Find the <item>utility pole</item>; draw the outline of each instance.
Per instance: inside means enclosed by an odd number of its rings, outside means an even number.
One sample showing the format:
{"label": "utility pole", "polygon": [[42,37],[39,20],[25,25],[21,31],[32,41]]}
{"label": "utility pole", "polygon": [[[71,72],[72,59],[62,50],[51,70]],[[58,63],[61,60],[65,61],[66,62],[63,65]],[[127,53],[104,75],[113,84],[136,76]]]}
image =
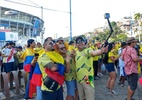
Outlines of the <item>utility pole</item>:
{"label": "utility pole", "polygon": [[[41,38],[41,42],[43,45],[43,38],[44,32],[45,30],[43,25],[43,28],[40,35],[42,36],[40,36]],[[43,7],[41,5],[41,18],[43,21]]]}
{"label": "utility pole", "polygon": [[72,41],[72,9],[71,6],[72,8],[72,4],[71,0],[69,0],[70,13],[70,41]]}
{"label": "utility pole", "polygon": [[131,37],[132,35],[132,16],[130,11],[130,27]]}

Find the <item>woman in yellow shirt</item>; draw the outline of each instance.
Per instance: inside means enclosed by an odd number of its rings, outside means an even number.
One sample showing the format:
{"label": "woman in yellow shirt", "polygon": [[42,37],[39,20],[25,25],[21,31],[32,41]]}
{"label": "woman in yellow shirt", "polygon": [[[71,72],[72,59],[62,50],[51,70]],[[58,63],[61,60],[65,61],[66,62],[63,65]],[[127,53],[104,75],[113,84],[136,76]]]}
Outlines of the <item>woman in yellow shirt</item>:
{"label": "woman in yellow shirt", "polygon": [[116,78],[116,74],[114,66],[115,65],[115,61],[118,60],[119,57],[115,57],[117,56],[113,53],[113,49],[115,48],[115,45],[111,43],[110,43],[108,47],[108,52],[109,53],[105,54],[105,58],[103,58],[107,60],[107,62],[105,63],[107,71],[109,72],[109,76],[106,88],[108,89],[110,93],[116,95],[117,93],[113,90]]}

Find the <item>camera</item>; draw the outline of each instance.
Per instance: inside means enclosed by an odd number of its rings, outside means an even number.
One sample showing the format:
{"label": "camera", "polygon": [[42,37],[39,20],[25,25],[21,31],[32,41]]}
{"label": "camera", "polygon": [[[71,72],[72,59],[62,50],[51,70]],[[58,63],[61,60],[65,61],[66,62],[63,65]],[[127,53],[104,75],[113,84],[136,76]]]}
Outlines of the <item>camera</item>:
{"label": "camera", "polygon": [[38,58],[39,54],[37,53],[35,53],[34,56],[36,58]]}
{"label": "camera", "polygon": [[105,13],[104,17],[105,19],[109,19],[110,18],[110,14],[109,13]]}

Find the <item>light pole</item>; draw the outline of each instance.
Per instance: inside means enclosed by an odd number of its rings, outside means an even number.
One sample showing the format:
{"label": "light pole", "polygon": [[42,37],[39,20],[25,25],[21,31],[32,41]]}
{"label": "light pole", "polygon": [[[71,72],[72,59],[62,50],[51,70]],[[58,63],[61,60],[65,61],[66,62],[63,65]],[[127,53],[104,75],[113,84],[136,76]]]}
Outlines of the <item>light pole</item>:
{"label": "light pole", "polygon": [[69,0],[70,13],[70,41],[72,41],[72,13],[71,4],[72,6],[71,0]]}

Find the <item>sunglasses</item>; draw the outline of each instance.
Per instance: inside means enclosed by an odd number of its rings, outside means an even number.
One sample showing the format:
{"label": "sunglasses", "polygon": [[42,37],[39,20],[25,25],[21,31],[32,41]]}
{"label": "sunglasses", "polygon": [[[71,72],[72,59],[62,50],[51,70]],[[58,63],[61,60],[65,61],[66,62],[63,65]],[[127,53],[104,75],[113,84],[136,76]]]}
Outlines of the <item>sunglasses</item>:
{"label": "sunglasses", "polygon": [[52,45],[55,43],[51,42],[48,44]]}
{"label": "sunglasses", "polygon": [[79,44],[85,41],[82,40],[79,40],[75,43]]}
{"label": "sunglasses", "polygon": [[61,47],[60,50],[62,50],[67,49],[65,47]]}

